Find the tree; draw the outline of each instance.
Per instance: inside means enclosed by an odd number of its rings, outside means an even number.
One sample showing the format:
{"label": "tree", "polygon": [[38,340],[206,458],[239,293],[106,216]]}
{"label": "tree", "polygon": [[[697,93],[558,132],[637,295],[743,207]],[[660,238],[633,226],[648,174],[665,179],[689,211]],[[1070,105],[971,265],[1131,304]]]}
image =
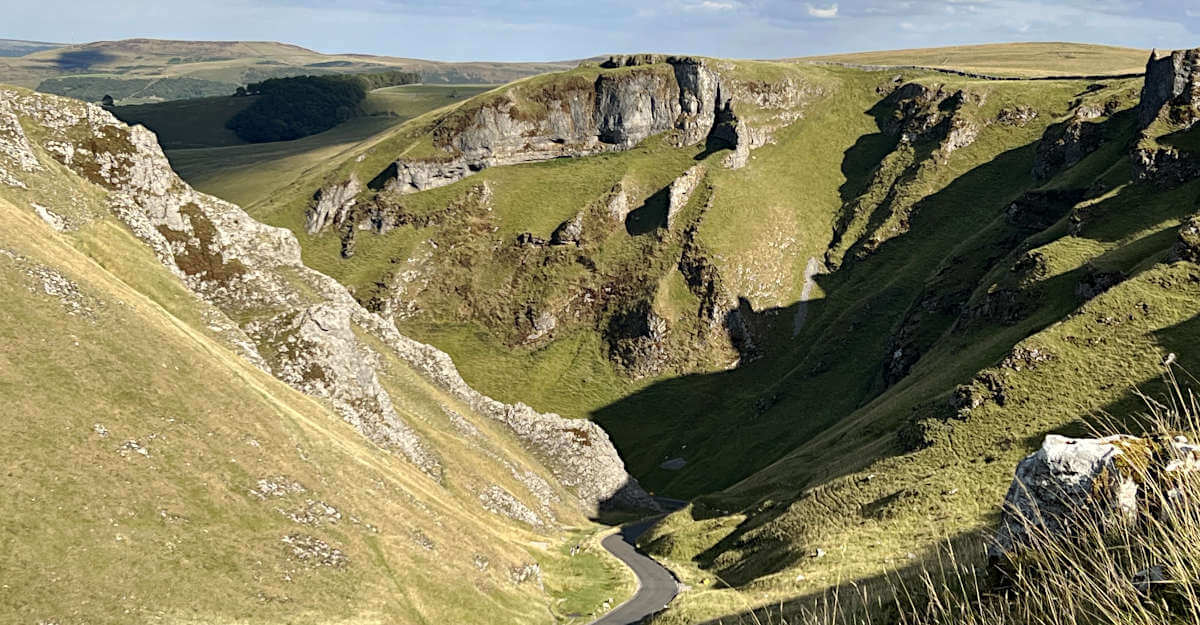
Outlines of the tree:
{"label": "tree", "polygon": [[101,105],[105,107],[110,107],[114,106],[114,100],[111,95],[105,94],[101,100]]}
{"label": "tree", "polygon": [[242,97],[247,95],[247,91],[245,87],[239,85],[236,89],[234,96],[238,97]]}

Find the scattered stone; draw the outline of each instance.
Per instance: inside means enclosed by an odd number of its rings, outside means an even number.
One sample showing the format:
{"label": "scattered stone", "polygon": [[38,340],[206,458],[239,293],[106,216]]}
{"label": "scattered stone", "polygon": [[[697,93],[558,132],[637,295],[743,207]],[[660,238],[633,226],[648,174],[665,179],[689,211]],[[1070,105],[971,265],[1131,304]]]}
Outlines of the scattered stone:
{"label": "scattered stone", "polygon": [[511,569],[510,574],[510,578],[515,585],[519,585],[529,580],[533,580],[539,588],[543,588],[542,576],[540,567],[537,563],[533,563]]}
{"label": "scattered stone", "polygon": [[1033,108],[1023,105],[1019,105],[1014,108],[1002,108],[997,115],[997,121],[1002,124],[1010,126],[1023,127],[1038,117],[1038,112]]}
{"label": "scattered stone", "polygon": [[288,552],[291,557],[310,566],[324,566],[334,568],[344,568],[348,563],[348,558],[342,550],[331,546],[319,538],[303,534],[290,534],[283,537],[280,541],[288,546]]}
{"label": "scattered stone", "polygon": [[42,205],[35,203],[30,203],[34,209],[36,214],[53,229],[59,232],[63,232],[68,229],[65,220],[59,215],[51,211]]}
{"label": "scattered stone", "polygon": [[415,544],[427,551],[433,551],[436,547],[434,541],[418,528],[414,528],[411,533],[411,536]]}
{"label": "scattered stone", "polygon": [[146,457],[150,455],[149,450],[141,445],[135,440],[130,439],[123,442],[118,449],[118,453],[123,457],[129,458],[131,453],[136,453]]}
{"label": "scattered stone", "polygon": [[282,476],[259,479],[255,488],[248,492],[262,501],[270,497],[283,497],[293,494],[301,494],[306,492],[305,487],[298,482]]}
{"label": "scattered stone", "polygon": [[1041,364],[1055,360],[1056,356],[1048,351],[1040,348],[1032,348],[1021,346],[1017,346],[1001,361],[1001,366],[1015,371],[1030,370],[1034,370]]}
{"label": "scattered stone", "polygon": [[546,526],[545,522],[533,511],[506,490],[496,485],[491,485],[479,494],[479,498],[485,509],[492,513],[507,517],[526,524],[532,527],[538,528]]}
{"label": "scattered stone", "polygon": [[102,438],[106,438],[108,436],[109,432],[107,428],[101,424],[95,423],[93,427],[94,432]]}
{"label": "scattered stone", "polygon": [[341,513],[334,507],[322,501],[308,499],[302,507],[294,511],[288,511],[278,508],[276,510],[297,524],[317,526],[324,524],[336,524],[342,517]]}

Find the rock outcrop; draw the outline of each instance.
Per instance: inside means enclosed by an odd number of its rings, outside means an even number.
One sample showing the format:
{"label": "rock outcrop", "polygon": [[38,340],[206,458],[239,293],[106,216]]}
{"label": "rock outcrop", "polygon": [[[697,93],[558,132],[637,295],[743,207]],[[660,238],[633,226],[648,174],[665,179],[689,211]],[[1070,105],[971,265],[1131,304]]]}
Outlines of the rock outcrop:
{"label": "rock outcrop", "polygon": [[1147,514],[1163,500],[1170,501],[1179,496],[1165,476],[1182,471],[1193,471],[1200,467],[1200,446],[1189,444],[1186,438],[1141,438],[1119,435],[1096,439],[1048,435],[1040,449],[1020,462],[1004,503],[999,530],[988,548],[989,556],[995,559],[1016,555],[1022,549],[1041,545],[1101,526],[1132,523],[1139,514]]}
{"label": "rock outcrop", "polygon": [[[429,443],[398,414],[380,380],[385,355],[398,358],[482,415],[502,423],[565,484],[574,488],[582,507],[592,511],[609,504],[655,507],[652,501],[628,474],[606,434],[594,423],[541,414],[522,404],[507,405],[482,395],[465,385],[447,354],[401,335],[392,323],[362,308],[340,283],[302,264],[298,242],[291,232],[259,223],[236,206],[195,191],[175,175],[151,132],[139,126],[129,127],[98,107],[63,98],[12,90],[0,90],[0,112],[8,111],[40,126],[39,145],[61,164],[107,190],[111,211],[156,253],[161,262],[201,298],[217,306],[238,337],[231,341],[254,363],[302,392],[326,401],[365,437],[402,455],[434,479],[440,479],[444,468]],[[335,216],[353,195],[351,186],[329,192],[329,216]],[[0,136],[3,154],[24,148],[11,136]],[[4,157],[4,171],[19,179],[23,170]],[[359,334],[372,337],[373,348]]]}
{"label": "rock outcrop", "polygon": [[550,243],[553,245],[579,244],[583,233],[583,212],[579,212],[575,216],[559,225],[554,231],[551,236]]}
{"label": "rock outcrop", "polygon": [[306,229],[309,234],[315,234],[324,229],[327,225],[340,226],[345,221],[356,202],[357,195],[362,191],[362,186],[357,177],[351,175],[346,181],[323,188],[317,191],[313,198],[312,204],[306,212]]}
{"label": "rock outcrop", "polygon": [[670,231],[675,224],[677,215],[689,202],[693,193],[704,176],[705,170],[703,165],[697,165],[690,168],[682,175],[671,183],[668,190],[668,203],[667,227]]}
{"label": "rock outcrop", "polygon": [[1077,107],[1067,121],[1048,126],[1038,144],[1032,173],[1035,180],[1045,180],[1077,163],[1100,147],[1104,140],[1101,126],[1097,123],[1089,121],[1097,116],[1091,114],[1091,109],[1087,107]]}
{"label": "rock outcrop", "polygon": [[1145,128],[1155,121],[1166,108],[1171,123],[1190,125],[1196,121],[1200,112],[1200,49],[1174,51],[1161,58],[1157,58],[1157,52],[1152,52],[1146,66],[1146,73],[1137,112],[1140,127]]}
{"label": "rock outcrop", "polygon": [[1172,146],[1141,146],[1134,150],[1131,157],[1134,177],[1137,181],[1152,182],[1165,187],[1172,187],[1200,177],[1200,160]]}
{"label": "rock outcrop", "polygon": [[[601,71],[593,81],[579,76],[565,76],[538,88],[518,84],[482,102],[470,103],[438,120],[432,132],[436,157],[398,159],[373,179],[369,187],[407,193],[448,185],[484,168],[630,149],[652,135],[674,130],[677,146],[691,145],[708,140],[713,148],[726,147],[736,150],[727,160],[728,167],[744,166],[750,150],[769,141],[769,131],[756,131],[734,114],[734,88],[724,82],[720,73],[704,58],[652,55],[615,56],[600,66],[604,68],[623,68],[620,72]],[[782,90],[758,85],[746,89],[746,97],[755,100],[767,93],[770,105],[785,108],[797,105],[798,88],[790,80]],[[795,113],[780,114],[781,124],[795,120]]]}

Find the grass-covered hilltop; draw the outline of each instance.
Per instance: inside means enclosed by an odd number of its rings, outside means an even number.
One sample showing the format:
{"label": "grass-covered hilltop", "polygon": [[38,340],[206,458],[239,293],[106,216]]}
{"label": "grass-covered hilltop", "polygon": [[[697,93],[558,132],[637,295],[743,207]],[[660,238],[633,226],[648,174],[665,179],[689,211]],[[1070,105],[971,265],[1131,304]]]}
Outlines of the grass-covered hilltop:
{"label": "grass-covered hilltop", "polygon": [[[984,552],[1018,464],[1052,434],[1084,437],[1096,429],[1143,434],[1146,400],[1164,396],[1163,372],[1196,368],[1200,350],[1200,54],[1050,43],[958,47],[767,61],[646,54],[612,56],[526,77],[488,75],[498,85],[366,84],[351,113],[298,140],[250,143],[227,123],[262,96],[218,96],[107,109],[18,87],[0,87],[0,318],[0,393],[6,401],[4,466],[9,470],[0,609],[20,622],[403,623],[587,623],[634,593],[634,577],[598,545],[607,523],[656,513],[651,494],[690,501],[642,534],[638,545],[673,572],[684,590],[650,623],[1047,622],[1015,598],[1041,576],[1017,573],[1013,584]],[[1062,624],[1154,622],[1114,604],[1065,609]],[[1191,623],[1200,602],[1146,593],[1146,602]],[[1121,447],[1128,458],[1160,458],[1160,438]],[[964,612],[926,608],[945,591]]]}

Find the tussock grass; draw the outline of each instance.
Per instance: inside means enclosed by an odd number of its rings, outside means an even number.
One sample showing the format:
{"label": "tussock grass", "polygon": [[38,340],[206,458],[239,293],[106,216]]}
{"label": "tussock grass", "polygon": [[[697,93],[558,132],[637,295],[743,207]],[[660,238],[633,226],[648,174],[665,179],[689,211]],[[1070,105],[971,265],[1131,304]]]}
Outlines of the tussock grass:
{"label": "tussock grass", "polygon": [[[988,539],[984,536],[964,542],[946,541],[919,565],[891,571],[881,578],[840,584],[802,601],[753,606],[749,593],[741,593],[742,614],[716,622],[743,625],[873,625],[880,622],[913,625],[1125,625],[1200,624],[1200,471],[1162,472],[1166,460],[1161,457],[1155,462],[1117,461],[1125,475],[1139,485],[1138,506],[1133,518],[1120,518],[1100,507],[1075,519],[1066,532],[1051,534],[1036,517],[1018,519],[1029,536],[1023,547],[1001,562],[989,563],[982,553]],[[1137,418],[1141,438],[1127,451],[1131,459],[1150,452],[1181,435],[1194,442],[1200,434],[1200,399],[1179,380],[1177,372],[1197,383],[1184,369],[1168,364],[1163,379],[1167,394],[1161,398],[1139,393],[1147,411]],[[1099,437],[1126,432],[1130,423],[1101,418],[1091,435]]]}

